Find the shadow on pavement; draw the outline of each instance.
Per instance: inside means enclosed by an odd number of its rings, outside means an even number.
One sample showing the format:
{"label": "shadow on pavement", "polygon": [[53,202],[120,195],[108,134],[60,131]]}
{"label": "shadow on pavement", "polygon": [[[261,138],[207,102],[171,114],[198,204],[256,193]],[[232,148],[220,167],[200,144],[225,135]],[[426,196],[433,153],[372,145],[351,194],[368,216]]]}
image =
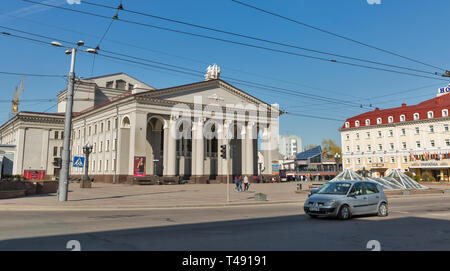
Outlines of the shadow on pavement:
{"label": "shadow on pavement", "polygon": [[[343,221],[328,219],[311,219],[305,215],[286,216],[265,218],[234,220],[219,222],[213,222],[127,229],[41,237],[6,240],[0,241],[0,250],[66,250],[67,241],[76,240],[80,242],[82,250],[168,250],[195,251],[216,250],[237,251],[254,250],[259,251],[276,250],[368,250],[367,243],[371,240],[377,240],[381,245],[381,250],[450,250],[450,221],[446,220],[413,217],[366,219],[362,218]],[[126,226],[126,220],[120,220],[121,225]]]}

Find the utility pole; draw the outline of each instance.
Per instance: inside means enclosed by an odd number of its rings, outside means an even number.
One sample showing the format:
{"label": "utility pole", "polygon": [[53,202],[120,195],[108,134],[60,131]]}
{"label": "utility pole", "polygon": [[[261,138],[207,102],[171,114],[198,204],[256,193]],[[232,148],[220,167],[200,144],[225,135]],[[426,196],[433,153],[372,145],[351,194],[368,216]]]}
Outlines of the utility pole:
{"label": "utility pole", "polygon": [[[67,201],[68,199],[69,166],[70,162],[70,144],[72,125],[72,115],[73,103],[74,87],[75,75],[74,70],[76,54],[76,48],[70,49],[71,59],[71,63],[69,75],[68,80],[68,90],[66,94],[67,99],[65,117],[64,138],[62,158],[62,167],[60,173],[59,183],[58,198],[59,201]],[[70,52],[68,50],[66,53]]]}
{"label": "utility pole", "polygon": [[[76,52],[78,48],[84,46],[84,41],[77,41],[77,48],[70,48],[64,52],[68,55],[71,55],[71,62],[68,80],[68,87],[66,95],[67,99],[66,105],[65,118],[64,137],[63,141],[62,164],[59,181],[58,198],[59,202],[67,201],[68,197],[69,174],[70,158],[70,143],[72,126],[73,100],[75,79],[75,75],[74,71],[75,67]],[[93,54],[97,54],[97,50],[89,48],[85,51]],[[53,41],[55,42],[51,42],[52,45],[58,47],[64,47],[61,43]]]}

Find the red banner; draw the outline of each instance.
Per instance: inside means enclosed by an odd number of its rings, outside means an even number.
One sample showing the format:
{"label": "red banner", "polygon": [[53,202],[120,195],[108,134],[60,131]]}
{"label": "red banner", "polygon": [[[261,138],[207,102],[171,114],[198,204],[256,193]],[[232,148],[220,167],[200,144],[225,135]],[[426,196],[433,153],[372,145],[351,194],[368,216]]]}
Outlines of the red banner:
{"label": "red banner", "polygon": [[45,170],[25,170],[24,173],[24,178],[27,180],[45,180],[46,175]]}

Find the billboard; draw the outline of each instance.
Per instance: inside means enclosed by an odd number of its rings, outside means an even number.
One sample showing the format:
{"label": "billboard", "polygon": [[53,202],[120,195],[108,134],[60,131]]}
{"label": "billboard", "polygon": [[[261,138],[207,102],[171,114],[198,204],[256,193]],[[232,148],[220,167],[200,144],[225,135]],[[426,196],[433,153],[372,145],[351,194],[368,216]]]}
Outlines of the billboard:
{"label": "billboard", "polygon": [[134,176],[145,176],[145,175],[146,157],[142,157],[136,156],[134,158]]}

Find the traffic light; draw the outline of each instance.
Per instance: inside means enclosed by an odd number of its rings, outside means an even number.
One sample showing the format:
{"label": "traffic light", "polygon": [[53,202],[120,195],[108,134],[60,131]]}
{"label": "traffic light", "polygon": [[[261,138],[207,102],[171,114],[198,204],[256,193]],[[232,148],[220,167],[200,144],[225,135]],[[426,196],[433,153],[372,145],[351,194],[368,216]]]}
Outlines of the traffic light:
{"label": "traffic light", "polygon": [[61,168],[62,164],[62,158],[54,158],[54,160],[53,164],[55,167],[56,168]]}
{"label": "traffic light", "polygon": [[220,148],[221,155],[220,156],[224,159],[226,159],[226,150],[227,146],[225,145],[221,145]]}

